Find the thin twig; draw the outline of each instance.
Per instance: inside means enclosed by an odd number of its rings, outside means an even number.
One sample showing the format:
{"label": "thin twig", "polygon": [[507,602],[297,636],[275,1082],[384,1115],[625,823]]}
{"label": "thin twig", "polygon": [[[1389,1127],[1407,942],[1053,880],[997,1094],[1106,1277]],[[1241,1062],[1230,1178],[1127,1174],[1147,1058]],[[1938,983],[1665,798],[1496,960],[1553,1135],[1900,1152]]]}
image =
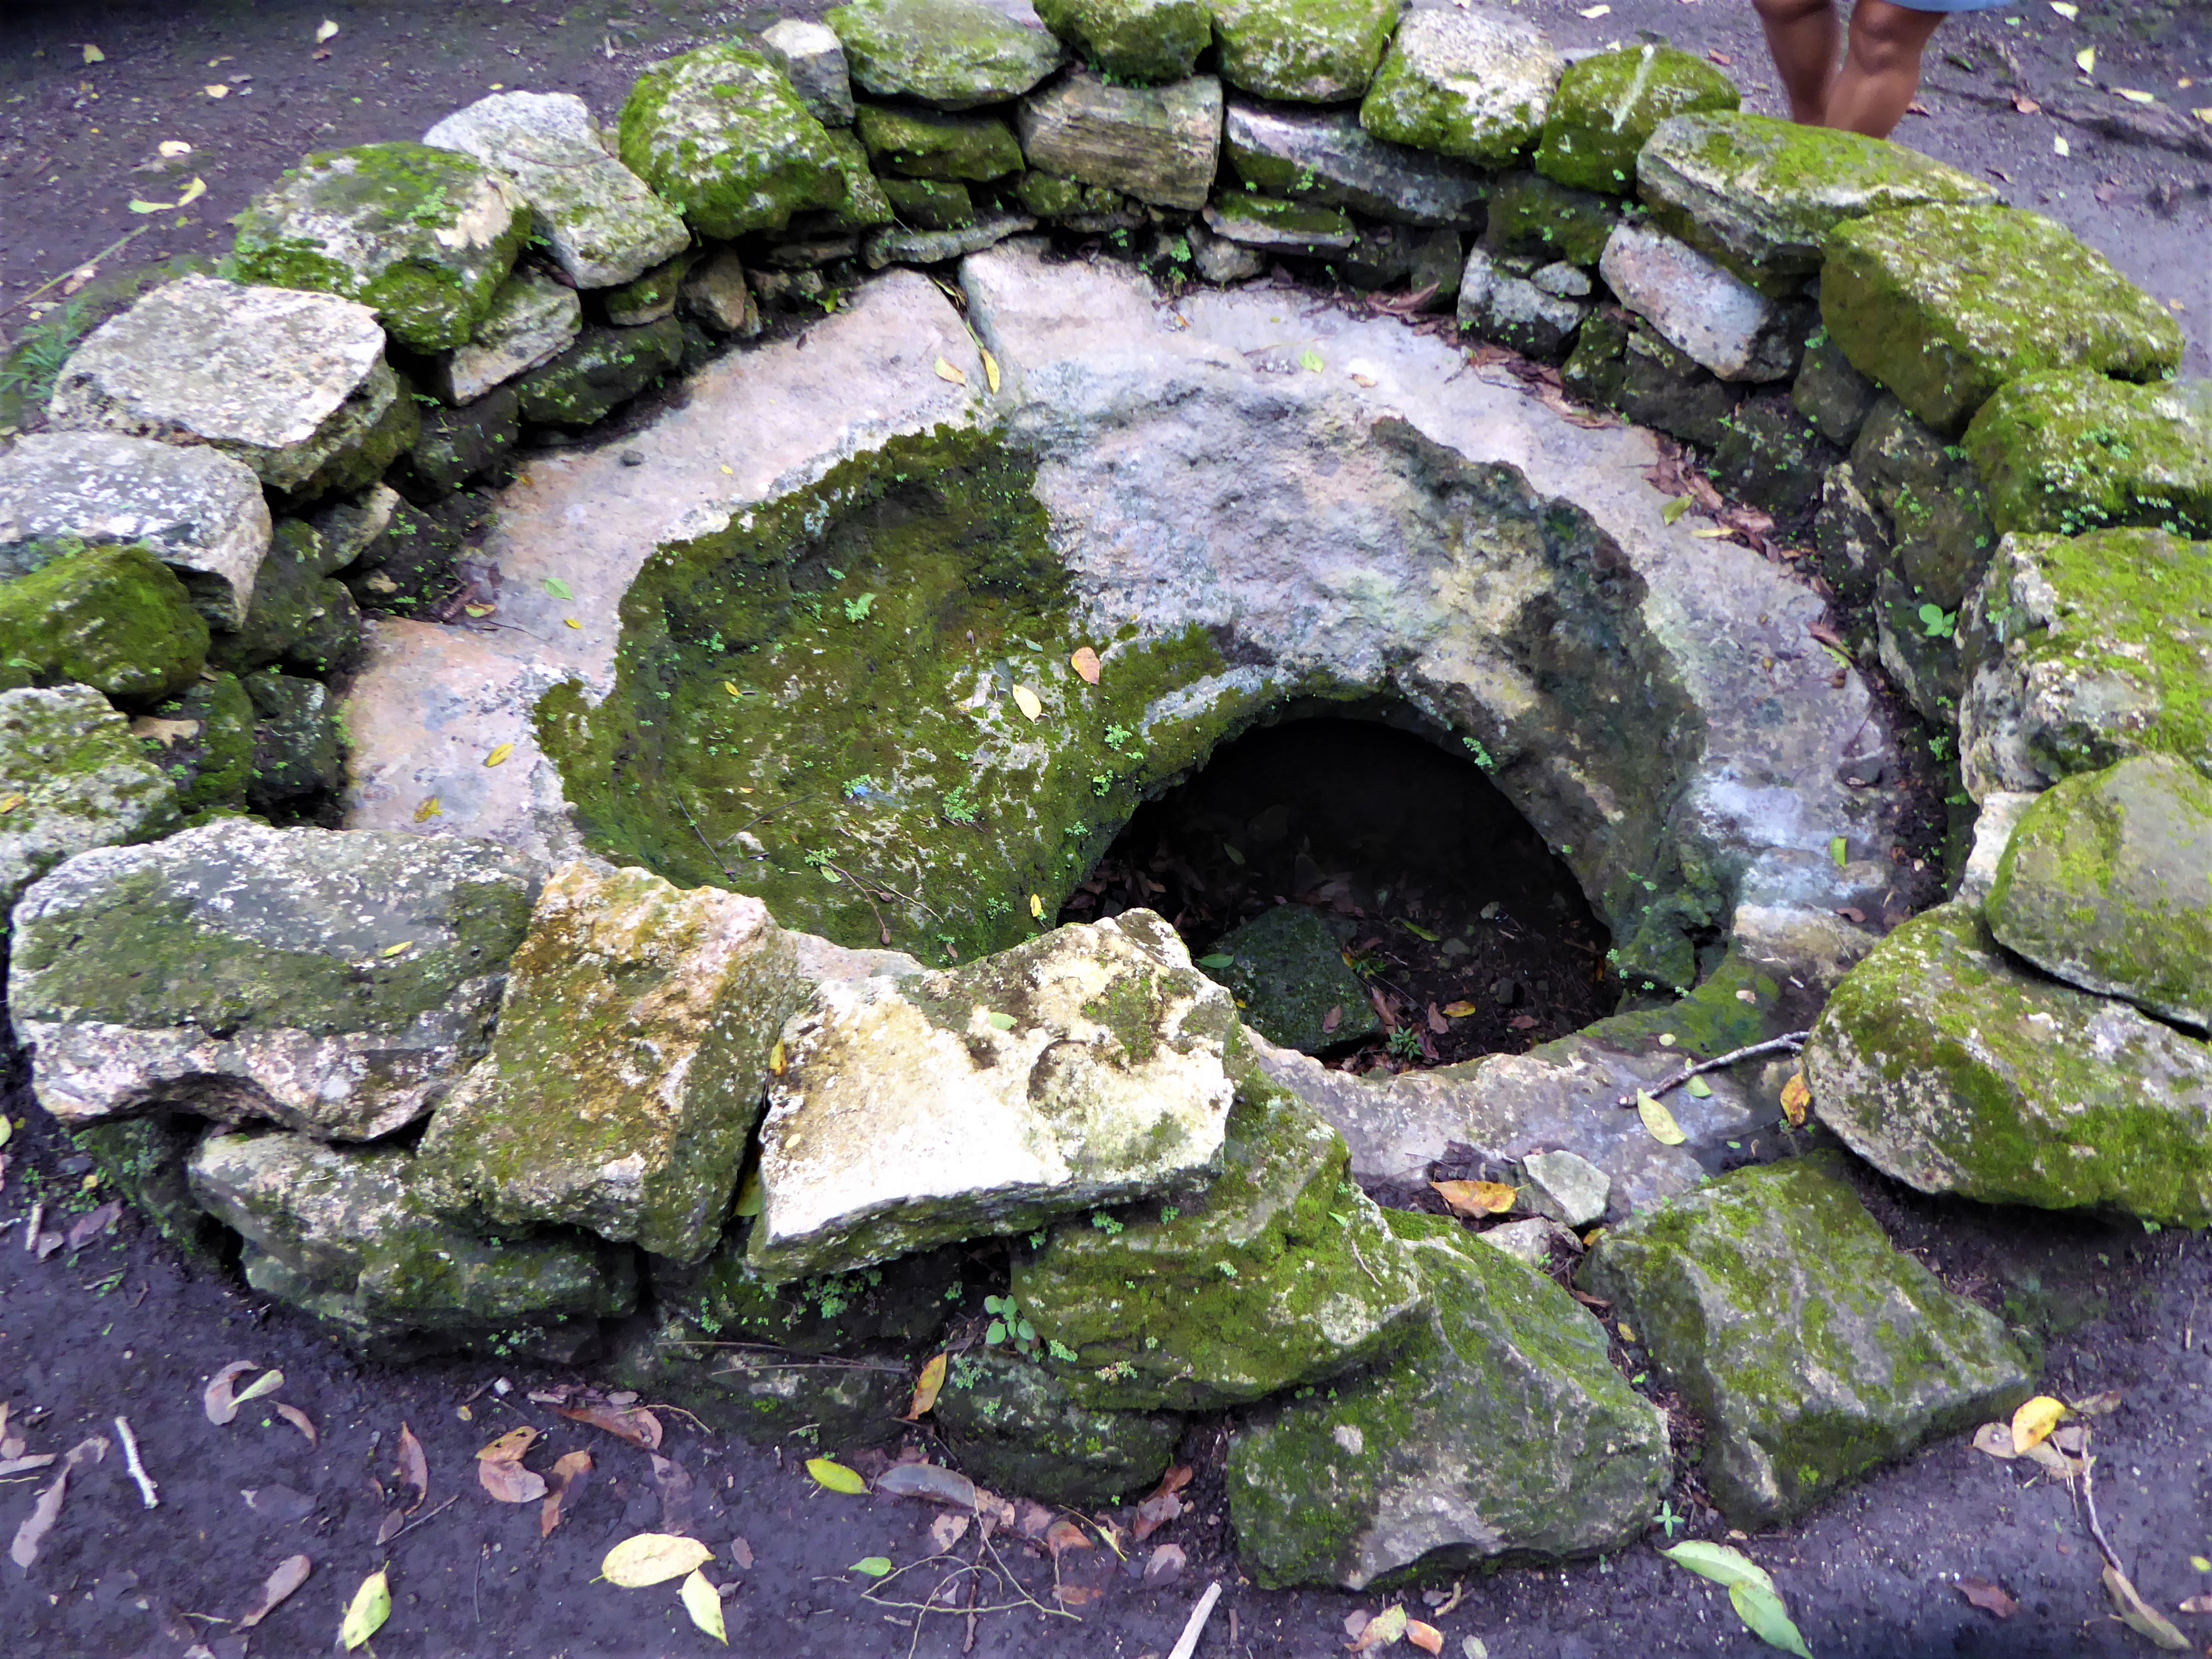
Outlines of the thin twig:
{"label": "thin twig", "polygon": [[155,227],[149,223],[129,233],[90,260],[61,272],[3,307],[0,307],[0,316],[3,316],[35,300],[48,289],[63,282],[87,264],[95,266],[118,252],[130,242]]}
{"label": "thin twig", "polygon": [[1194,1607],[1177,1642],[1168,1659],[1192,1659],[1206,1622],[1220,1595],[1221,1584],[1218,1580],[1211,1583]]}
{"label": "thin twig", "polygon": [[2084,1507],[2088,1528],[2108,1566],[2115,1572],[2125,1577],[2124,1570],[2116,1552],[2103,1530],[2095,1507],[2092,1473],[2094,1459],[2087,1455],[2085,1444],[2079,1487]]}
{"label": "thin twig", "polygon": [[671,796],[696,836],[733,888],[738,885],[738,879],[723,860],[720,853],[708,840],[688,806],[682,800],[680,793],[672,791]]}
{"label": "thin twig", "polygon": [[140,1489],[144,1508],[149,1510],[158,1507],[157,1487],[143,1467],[136,1437],[125,1417],[118,1415],[112,1419],[125,1451],[128,1471]]}
{"label": "thin twig", "polygon": [[[1716,1071],[1742,1060],[1773,1052],[1798,1052],[1810,1036],[1809,1029],[1792,1032],[1755,1044],[1746,1046],[1711,1060],[1691,1064],[1678,1073],[1649,1087],[1645,1091],[1655,1098],[1703,1073]],[[1616,1104],[1625,1108],[1634,1104],[1634,1096],[1618,1097]]]}
{"label": "thin twig", "polygon": [[444,1504],[404,1526],[385,1540],[387,1546],[408,1532],[434,1518],[457,1502],[458,1493]]}

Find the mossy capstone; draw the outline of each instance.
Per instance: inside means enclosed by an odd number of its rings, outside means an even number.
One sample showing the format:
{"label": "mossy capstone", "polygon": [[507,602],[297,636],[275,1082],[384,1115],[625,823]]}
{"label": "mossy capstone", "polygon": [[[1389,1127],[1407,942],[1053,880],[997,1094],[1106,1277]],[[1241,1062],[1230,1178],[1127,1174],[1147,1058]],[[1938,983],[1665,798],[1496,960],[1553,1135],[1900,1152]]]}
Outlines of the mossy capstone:
{"label": "mossy capstone", "polygon": [[1540,142],[1531,161],[1537,173],[1571,188],[1622,197],[1635,194],[1638,155],[1660,122],[1677,114],[1730,112],[1739,107],[1741,94],[1725,75],[1698,58],[1669,47],[1647,44],[1638,48],[1603,52],[1568,65],[1547,106]]}

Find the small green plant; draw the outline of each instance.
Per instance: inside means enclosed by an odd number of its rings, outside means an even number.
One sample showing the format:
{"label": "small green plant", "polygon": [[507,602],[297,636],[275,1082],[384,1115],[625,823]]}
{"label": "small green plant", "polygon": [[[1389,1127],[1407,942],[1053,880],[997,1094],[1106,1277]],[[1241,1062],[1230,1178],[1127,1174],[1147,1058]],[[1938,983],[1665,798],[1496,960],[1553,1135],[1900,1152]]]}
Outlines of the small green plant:
{"label": "small green plant", "polygon": [[43,404],[51,394],[59,372],[88,326],[82,301],[71,301],[57,313],[26,328],[18,345],[0,371],[0,393],[20,398],[27,404]]}
{"label": "small green plant", "polygon": [[1091,781],[1095,796],[1103,798],[1109,793],[1115,781],[1115,775],[1109,771],[1091,775]]}
{"label": "small green plant", "polygon": [[968,826],[976,823],[978,815],[976,805],[968,786],[962,784],[946,793],[941,806],[942,817],[955,825]]}
{"label": "small green plant", "polygon": [[1945,611],[1935,603],[1923,603],[1918,607],[1917,615],[1923,625],[1925,637],[1931,639],[1951,639],[1955,636],[1956,612]]}
{"label": "small green plant", "polygon": [[843,602],[844,615],[848,622],[859,623],[866,619],[872,612],[875,603],[875,597],[871,592]]}
{"label": "small green plant", "polygon": [[1109,1237],[1118,1236],[1125,1231],[1125,1224],[1114,1217],[1103,1213],[1093,1213],[1090,1218],[1093,1227]]}
{"label": "small green plant", "polygon": [[882,786],[869,775],[864,774],[846,781],[842,787],[842,793],[847,799],[854,799],[865,794],[880,791]]}
{"label": "small green plant", "polygon": [[992,1316],[983,1340],[989,1347],[1008,1343],[1025,1357],[1033,1356],[1037,1344],[1036,1334],[1030,1322],[1020,1316],[1016,1299],[1010,1296],[987,1296],[984,1300],[984,1310]]}
{"label": "small green plant", "polygon": [[1419,1035],[1409,1028],[1401,1028],[1391,1034],[1386,1045],[1389,1053],[1399,1059],[1410,1060],[1420,1057],[1422,1051]]}
{"label": "small green plant", "polygon": [[1046,1349],[1050,1357],[1061,1364],[1071,1364],[1077,1363],[1078,1356],[1075,1351],[1056,1339],[1048,1340]]}
{"label": "small green plant", "polygon": [[1239,1278],[1239,1271],[1233,1263],[1223,1260],[1215,1264],[1217,1269],[1225,1279],[1234,1282]]}
{"label": "small green plant", "polygon": [[1475,764],[1486,772],[1495,769],[1496,763],[1484,744],[1475,738],[1462,737],[1462,743],[1469,750]]}

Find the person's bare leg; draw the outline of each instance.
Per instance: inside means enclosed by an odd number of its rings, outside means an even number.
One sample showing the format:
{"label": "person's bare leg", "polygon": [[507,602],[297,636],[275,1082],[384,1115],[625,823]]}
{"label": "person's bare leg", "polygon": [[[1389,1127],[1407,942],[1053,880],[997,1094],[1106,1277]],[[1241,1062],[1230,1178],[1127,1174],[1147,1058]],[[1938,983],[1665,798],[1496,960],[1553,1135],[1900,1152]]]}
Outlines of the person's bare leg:
{"label": "person's bare leg", "polygon": [[1771,55],[1790,102],[1792,120],[1806,125],[1826,123],[1830,86],[1836,75],[1841,27],[1832,0],[1754,0]]}
{"label": "person's bare leg", "polygon": [[1858,0],[1850,21],[1848,46],[1843,67],[1828,92],[1825,113],[1826,125],[1886,139],[1904,116],[1918,88],[1923,50],[1946,14],[1909,9],[1885,0]]}

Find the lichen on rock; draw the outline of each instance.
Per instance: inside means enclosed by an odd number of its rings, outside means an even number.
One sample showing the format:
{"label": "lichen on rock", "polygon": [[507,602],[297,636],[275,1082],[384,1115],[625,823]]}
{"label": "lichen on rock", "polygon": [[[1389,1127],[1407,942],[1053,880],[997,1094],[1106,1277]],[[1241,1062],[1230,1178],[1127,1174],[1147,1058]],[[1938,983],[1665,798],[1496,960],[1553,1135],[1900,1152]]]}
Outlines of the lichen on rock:
{"label": "lichen on rock", "polygon": [[1568,64],[1547,106],[1540,143],[1532,159],[1537,173],[1573,188],[1624,197],[1635,194],[1638,155],[1659,123],[1676,114],[1730,112],[1740,106],[1740,94],[1725,75],[1701,59],[1672,48],[1647,43],[1639,48],[1606,51]]}
{"label": "lichen on rock", "polygon": [[1309,103],[1328,103],[1356,99],[1366,89],[1398,23],[1402,0],[1210,0],[1220,75],[1232,85],[1262,97]]}
{"label": "lichen on rock", "polygon": [[2071,534],[2110,526],[2143,526],[2200,539],[2212,539],[2212,386],[2204,382],[2129,384],[2087,368],[2026,374],[2003,386],[1980,408],[1960,441],[1983,481],[1992,520],[1999,530]]}
{"label": "lichen on rock", "polygon": [[[132,735],[125,718],[89,687],[71,685],[46,690],[21,688],[0,691],[0,796],[14,803],[0,817],[0,906],[12,910],[27,886],[72,856],[93,848],[160,837],[179,827],[179,805],[174,787]],[[15,944],[11,976],[22,971],[24,946],[20,937]]]}
{"label": "lichen on rock", "polygon": [[1501,165],[1534,143],[1542,131],[1551,96],[1561,76],[1565,62],[1538,30],[1510,15],[1487,11],[1426,9],[1407,13],[1360,106],[1360,121],[1365,130],[1377,137],[1487,165]]}
{"label": "lichen on rock", "polygon": [[153,552],[141,546],[94,547],[55,560],[28,574],[0,583],[0,660],[50,683],[59,679],[88,685],[118,701],[142,707],[179,693],[198,679],[207,654],[210,631],[182,582]]}
{"label": "lichen on rock", "polygon": [[1012,15],[1016,8],[973,0],[859,0],[825,13],[823,20],[842,43],[853,83],[877,97],[907,97],[944,110],[960,110],[1017,98],[1037,84],[1061,62],[1064,50],[1053,34]]}
{"label": "lichen on rock", "polygon": [[963,1467],[973,1478],[997,1490],[1062,1505],[1088,1507],[1112,1503],[1154,1483],[1169,1466],[1182,1431],[1182,1417],[1172,1413],[1100,1411],[1077,1405],[1058,1377],[1044,1366],[1002,1350],[954,1355],[933,1415]]}
{"label": "lichen on rock", "polygon": [[1212,12],[1206,0],[1042,0],[1036,13],[1051,31],[1100,71],[1121,82],[1150,85],[1188,76],[1198,56],[1212,43]]}

